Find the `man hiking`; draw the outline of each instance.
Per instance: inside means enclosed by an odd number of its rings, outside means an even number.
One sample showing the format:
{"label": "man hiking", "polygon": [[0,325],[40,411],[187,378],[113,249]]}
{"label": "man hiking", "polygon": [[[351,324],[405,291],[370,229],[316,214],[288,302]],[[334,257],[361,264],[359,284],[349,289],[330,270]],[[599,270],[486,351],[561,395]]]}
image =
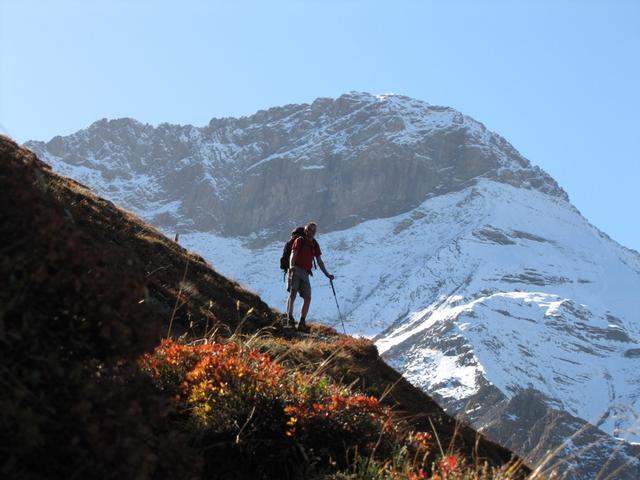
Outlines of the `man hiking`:
{"label": "man hiking", "polygon": [[291,326],[295,326],[295,320],[293,316],[294,303],[298,292],[303,299],[298,327],[298,331],[309,331],[306,322],[306,317],[311,301],[311,286],[309,276],[312,275],[312,267],[314,259],[322,271],[330,280],[334,280],[334,276],[328,272],[321,258],[321,252],[319,243],[314,239],[317,227],[315,223],[308,223],[304,228],[304,235],[297,238],[293,243],[289,262],[288,279],[288,287],[289,293],[287,305],[287,323]]}

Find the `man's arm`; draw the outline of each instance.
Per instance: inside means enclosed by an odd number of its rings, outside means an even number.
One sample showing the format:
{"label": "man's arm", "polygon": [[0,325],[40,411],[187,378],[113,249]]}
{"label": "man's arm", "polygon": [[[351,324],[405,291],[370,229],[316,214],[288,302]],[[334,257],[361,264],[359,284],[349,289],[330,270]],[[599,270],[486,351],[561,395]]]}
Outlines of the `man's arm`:
{"label": "man's arm", "polygon": [[316,259],[318,265],[323,273],[331,280],[333,280],[335,277],[327,271],[323,261],[320,256],[317,256]]}

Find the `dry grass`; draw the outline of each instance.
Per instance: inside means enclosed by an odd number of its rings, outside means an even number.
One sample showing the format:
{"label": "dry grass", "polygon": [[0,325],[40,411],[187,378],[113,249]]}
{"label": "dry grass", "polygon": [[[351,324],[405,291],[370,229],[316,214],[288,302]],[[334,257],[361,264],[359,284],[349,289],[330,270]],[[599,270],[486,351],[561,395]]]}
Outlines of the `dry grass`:
{"label": "dry grass", "polygon": [[[450,417],[428,396],[411,385],[399,374],[383,362],[380,358],[374,344],[368,340],[333,334],[328,336],[309,337],[305,336],[297,336],[287,339],[269,335],[263,335],[252,339],[250,344],[262,351],[269,352],[276,360],[308,373],[327,376],[336,382],[356,388],[366,394],[375,396],[395,410],[395,417],[415,430],[431,432],[441,444],[442,454],[460,453],[473,464],[479,467],[488,461],[490,466],[514,465],[512,454],[486,439],[464,424]],[[528,471],[519,460],[515,458],[518,476]]]}
{"label": "dry grass", "polygon": [[[389,444],[388,437],[384,448],[378,443],[367,451],[361,447],[345,445],[344,456],[349,459],[348,467],[339,461],[331,472],[326,463],[316,478],[339,479],[380,479],[395,480],[432,478],[437,479],[483,480],[524,478],[528,471],[520,459],[495,463],[479,454],[479,445],[485,441],[476,434],[472,451],[465,452],[464,431],[469,429],[459,422],[455,422],[453,435],[447,436],[447,430],[427,416],[427,433],[414,433],[417,423],[414,417],[402,413],[396,409],[385,423],[387,429],[394,432],[395,446]],[[287,338],[275,336],[268,330],[249,335],[235,335],[228,340],[247,349],[254,349],[268,353],[275,363],[283,366],[289,371],[302,373],[307,381],[335,382],[356,393],[361,390],[357,381],[346,383],[346,371],[361,370],[361,358],[377,358],[377,351],[370,341],[337,335],[319,338],[297,335]],[[399,380],[385,387],[377,386],[377,391],[382,391],[381,401],[385,403],[385,398],[390,397]],[[209,338],[196,340],[195,344],[205,344],[216,340]],[[386,402],[390,406],[393,402]]]}

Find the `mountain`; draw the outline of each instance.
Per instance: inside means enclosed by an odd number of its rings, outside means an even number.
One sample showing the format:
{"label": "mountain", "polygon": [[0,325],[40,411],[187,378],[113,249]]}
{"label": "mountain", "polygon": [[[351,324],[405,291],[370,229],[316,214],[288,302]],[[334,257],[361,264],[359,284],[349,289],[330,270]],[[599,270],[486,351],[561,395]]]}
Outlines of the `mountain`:
{"label": "mountain", "polygon": [[[336,299],[323,278],[315,278],[312,317],[338,327],[342,319],[350,332],[373,337],[385,358],[414,384],[435,397],[447,411],[460,416],[536,464],[559,470],[565,478],[593,478],[595,473],[629,479],[640,477],[637,364],[640,360],[640,254],[619,245],[583,218],[554,179],[520,155],[507,141],[474,120],[450,108],[433,106],[404,96],[351,93],[336,99],[317,99],[314,103],[273,108],[241,119],[213,119],[207,127],[161,125],[156,128],[127,119],[98,122],[72,136],[27,144],[56,170],[88,184],[107,197],[133,210],[168,233],[181,231],[181,244],[202,254],[222,272],[247,284],[271,305],[284,305],[286,296],[276,264],[290,228],[314,218],[320,225],[319,239],[327,267],[336,274]],[[338,319],[335,299],[347,318]]]}
{"label": "mountain", "polygon": [[88,183],[118,203],[134,209],[162,227],[216,232],[226,236],[244,236],[259,232],[262,238],[275,238],[292,225],[314,218],[328,230],[351,227],[365,220],[398,214],[418,205],[428,196],[458,190],[477,177],[490,178],[520,187],[537,189],[562,198],[567,196],[549,176],[523,158],[502,138],[487,131],[483,125],[449,108],[432,106],[406,97],[392,95],[379,97],[355,93],[335,99],[318,99],[310,105],[290,105],[259,112],[250,117],[235,119],[214,119],[204,128],[163,124],[155,128],[130,119],[102,120],[69,137],[56,137],[47,143],[29,141],[28,146],[59,168],[60,172]]}

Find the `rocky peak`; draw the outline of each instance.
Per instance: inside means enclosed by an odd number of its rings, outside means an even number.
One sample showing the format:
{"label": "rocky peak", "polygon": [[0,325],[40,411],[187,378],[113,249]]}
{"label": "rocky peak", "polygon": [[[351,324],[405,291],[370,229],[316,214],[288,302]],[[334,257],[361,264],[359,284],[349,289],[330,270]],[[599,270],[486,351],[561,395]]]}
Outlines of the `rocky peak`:
{"label": "rocky peak", "polygon": [[[71,136],[55,138],[49,142],[29,142],[28,146],[64,173],[71,175],[70,166],[84,166],[86,170],[73,172],[73,176],[95,185],[97,175],[104,180],[97,190],[125,205],[156,214],[148,219],[164,227],[215,232],[227,235],[260,235],[264,241],[296,224],[315,218],[325,231],[349,227],[367,219],[386,217],[408,211],[429,197],[459,190],[484,177],[523,188],[538,190],[567,201],[566,193],[545,172],[533,166],[500,136],[489,131],[480,123],[449,107],[434,106],[402,95],[351,92],[336,98],[319,98],[310,104],[296,104],[262,110],[249,117],[214,119],[205,127],[164,124],[154,127],[131,119],[101,120]],[[136,182],[142,175],[148,179],[142,192]]]}

